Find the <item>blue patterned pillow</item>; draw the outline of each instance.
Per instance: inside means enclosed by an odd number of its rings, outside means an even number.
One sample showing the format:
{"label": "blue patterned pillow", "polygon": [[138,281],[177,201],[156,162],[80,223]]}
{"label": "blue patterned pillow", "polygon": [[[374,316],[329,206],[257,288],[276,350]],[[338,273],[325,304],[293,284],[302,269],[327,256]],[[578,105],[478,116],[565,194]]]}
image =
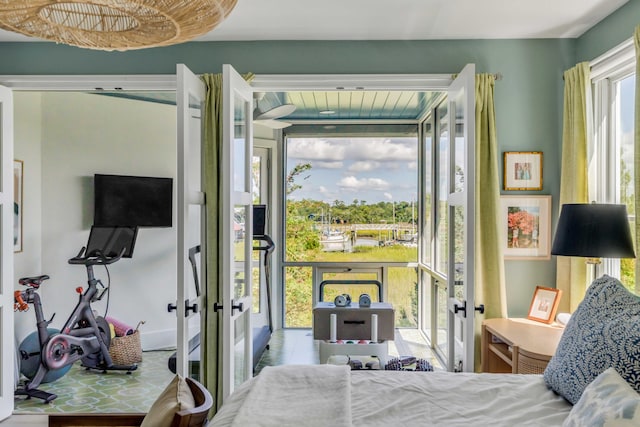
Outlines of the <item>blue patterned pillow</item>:
{"label": "blue patterned pillow", "polygon": [[614,368],[608,368],[586,387],[580,399],[575,405],[563,423],[563,427],[582,427],[587,426],[591,427],[622,426],[640,426],[640,395],[633,390],[618,374]]}
{"label": "blue patterned pillow", "polygon": [[640,298],[632,294],[616,279],[605,275],[593,282],[587,290],[585,297],[569,320],[555,353],[544,372],[544,380],[549,387],[573,404],[579,400],[585,388],[599,375],[609,367],[613,367],[636,391],[640,393]]}

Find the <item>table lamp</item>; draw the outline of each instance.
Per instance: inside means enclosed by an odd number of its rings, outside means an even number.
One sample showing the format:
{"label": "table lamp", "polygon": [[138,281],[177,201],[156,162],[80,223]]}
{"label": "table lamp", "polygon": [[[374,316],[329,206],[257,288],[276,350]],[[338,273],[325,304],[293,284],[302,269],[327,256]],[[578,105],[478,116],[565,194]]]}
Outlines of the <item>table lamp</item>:
{"label": "table lamp", "polygon": [[635,258],[633,245],[626,206],[619,204],[564,204],[561,211],[551,252],[554,255],[581,257],[587,258],[586,263],[593,266],[593,274],[592,281],[595,277],[596,266],[601,263],[601,258]]}

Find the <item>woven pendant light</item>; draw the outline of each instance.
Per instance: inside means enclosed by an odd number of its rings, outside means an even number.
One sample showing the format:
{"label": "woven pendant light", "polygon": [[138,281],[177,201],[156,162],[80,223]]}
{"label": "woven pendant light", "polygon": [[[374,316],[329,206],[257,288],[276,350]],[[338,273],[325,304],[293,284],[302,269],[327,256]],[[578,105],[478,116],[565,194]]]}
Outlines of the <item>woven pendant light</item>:
{"label": "woven pendant light", "polygon": [[224,20],[236,5],[237,0],[67,0],[60,1],[50,0],[0,0],[0,28],[30,36],[84,48],[110,51],[115,50],[121,51],[169,45],[185,42],[207,33]]}

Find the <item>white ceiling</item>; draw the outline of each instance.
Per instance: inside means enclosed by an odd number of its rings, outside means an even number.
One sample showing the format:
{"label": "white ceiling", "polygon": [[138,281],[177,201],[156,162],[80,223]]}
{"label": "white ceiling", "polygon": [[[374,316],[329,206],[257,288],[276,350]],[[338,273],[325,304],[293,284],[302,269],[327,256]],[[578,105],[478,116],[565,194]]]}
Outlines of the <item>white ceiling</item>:
{"label": "white ceiling", "polygon": [[319,0],[238,0],[236,7],[225,21],[202,39],[209,40],[401,40],[424,39],[495,39],[528,38],[572,38],[580,35],[627,2],[629,0]]}
{"label": "white ceiling", "polygon": [[[570,38],[579,36],[629,0],[319,0],[238,0],[237,5],[226,20],[211,32],[198,40],[405,40],[438,39]],[[38,41],[32,38],[0,30],[0,41]]]}

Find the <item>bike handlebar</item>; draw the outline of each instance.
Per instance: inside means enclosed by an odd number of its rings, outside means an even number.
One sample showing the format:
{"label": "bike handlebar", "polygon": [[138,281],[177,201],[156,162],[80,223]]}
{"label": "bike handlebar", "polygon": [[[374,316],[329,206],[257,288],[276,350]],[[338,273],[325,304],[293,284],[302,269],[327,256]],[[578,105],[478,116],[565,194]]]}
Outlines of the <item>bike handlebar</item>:
{"label": "bike handlebar", "polygon": [[113,256],[109,256],[105,255],[99,250],[93,251],[85,256],[86,247],[82,247],[79,253],[74,257],[68,260],[69,264],[90,266],[95,265],[108,265],[113,263],[117,261],[125,254],[126,248],[122,248],[121,252],[117,255]]}

